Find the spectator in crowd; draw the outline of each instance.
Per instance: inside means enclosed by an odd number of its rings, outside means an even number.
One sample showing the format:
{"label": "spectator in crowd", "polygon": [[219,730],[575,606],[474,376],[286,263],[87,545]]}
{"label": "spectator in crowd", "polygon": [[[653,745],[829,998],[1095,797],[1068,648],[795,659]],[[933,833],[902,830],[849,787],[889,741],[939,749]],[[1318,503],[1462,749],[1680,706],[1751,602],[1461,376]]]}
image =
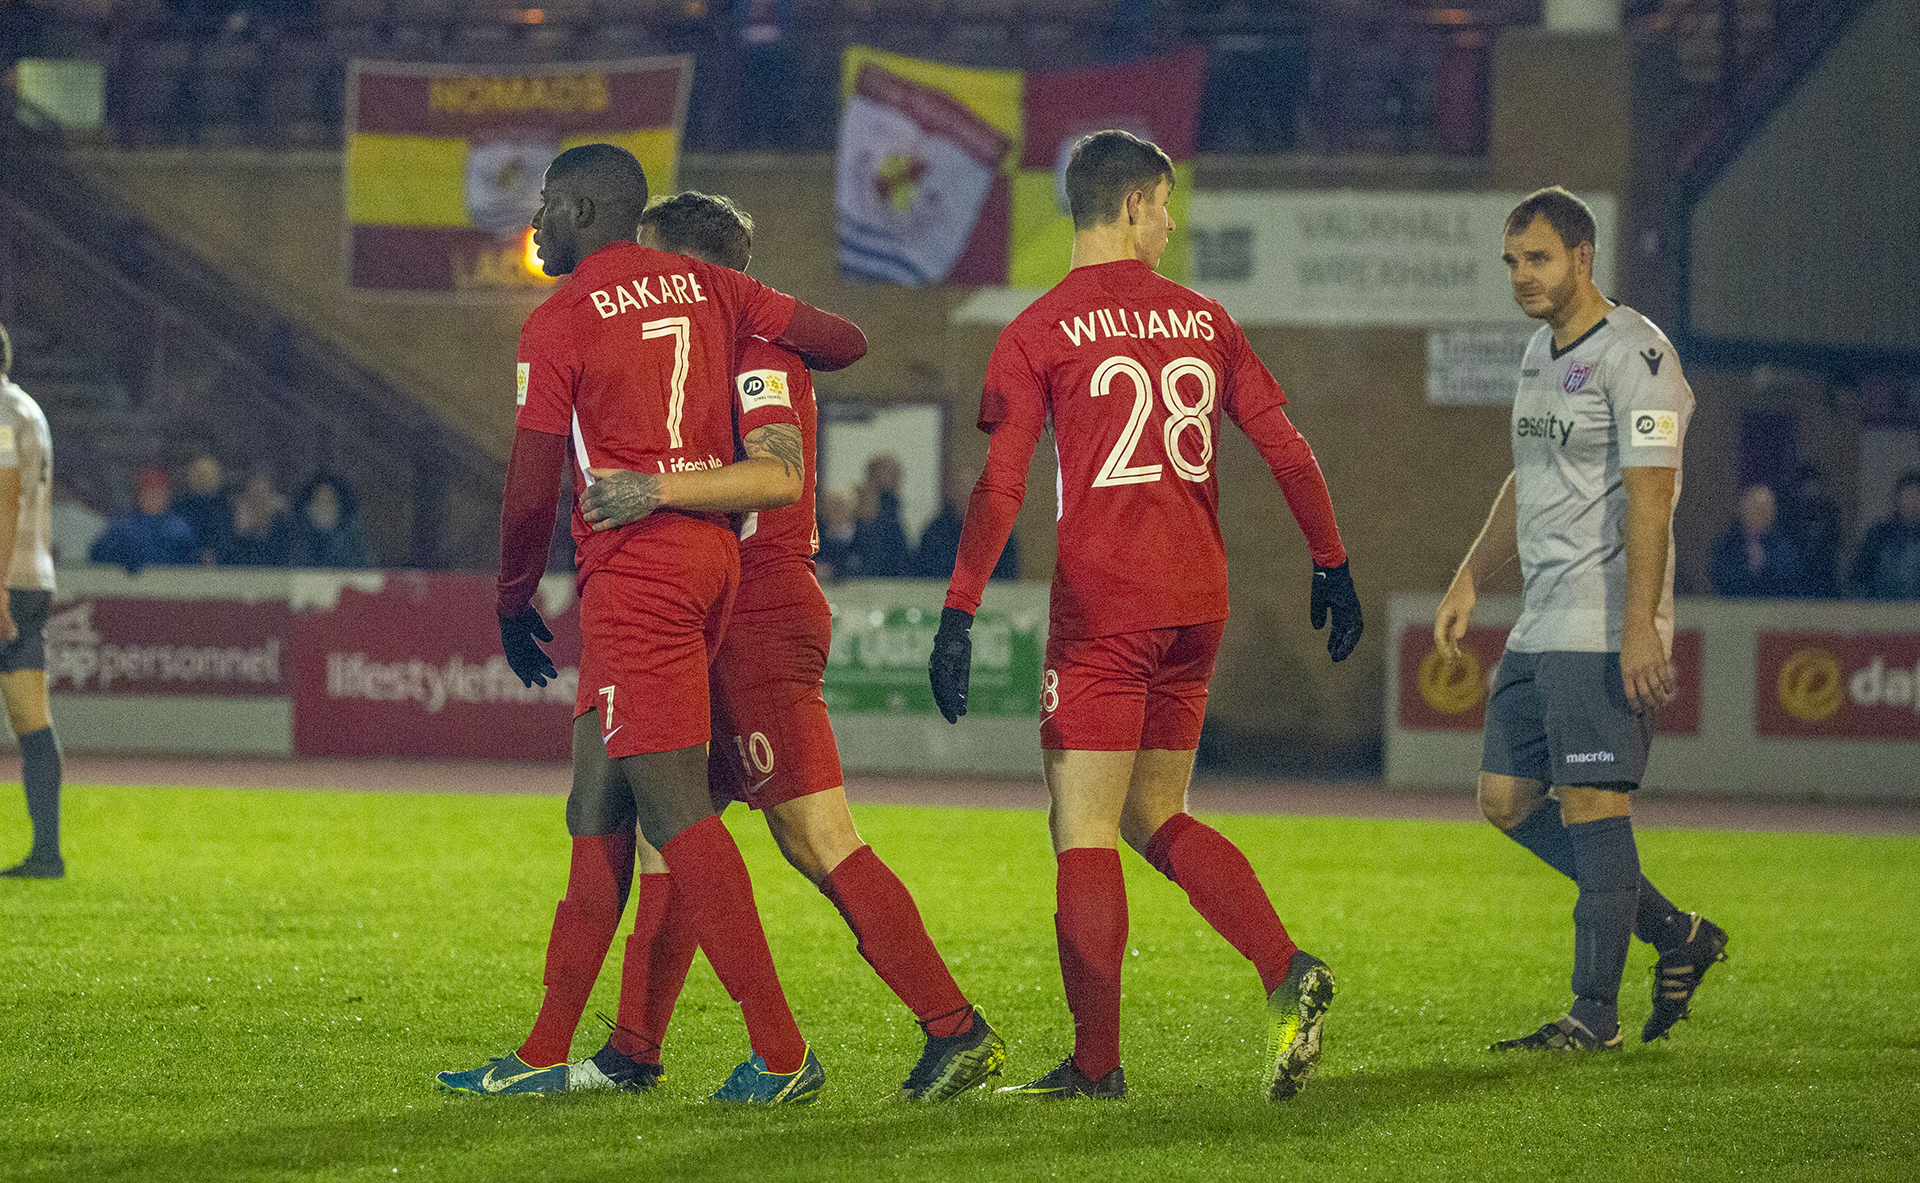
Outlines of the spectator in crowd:
{"label": "spectator in crowd", "polygon": [[[940,513],[924,528],[914,555],[911,574],[924,578],[949,578],[954,569],[964,516],[976,475],[959,470],[950,477]],[[991,579],[1018,579],[1018,533],[1010,536],[990,575]]]}
{"label": "spectator in crowd", "polygon": [[224,552],[219,557],[223,564],[237,566],[287,566],[291,559],[293,525],[285,497],[275,489],[271,476],[266,470],[257,468],[250,474],[234,503],[234,524]]}
{"label": "spectator in crowd", "polygon": [[198,545],[189,522],[171,508],[171,482],[164,469],[145,469],[137,479],[135,509],[111,516],[106,529],[93,543],[88,554],[92,562],[122,566],[132,575],[148,566],[193,564],[198,561]]}
{"label": "spectator in crowd", "polygon": [[1872,526],[1863,537],[1851,572],[1850,589],[1854,595],[1877,600],[1920,600],[1920,470],[1912,470],[1902,475],[1895,486],[1892,515]]}
{"label": "spectator in crowd", "polygon": [[903,471],[901,462],[892,454],[883,453],[872,456],[867,465],[865,482],[857,490],[856,515],[851,546],[858,570],[844,573],[870,577],[902,577],[909,574],[911,553],[902,522],[899,495]]}
{"label": "spectator in crowd", "polygon": [[369,552],[357,515],[357,499],[344,479],[333,473],[322,471],[308,481],[297,500],[292,533],[291,560],[295,566],[338,569],[356,569],[370,566]]}
{"label": "spectator in crowd", "polygon": [[854,529],[854,504],[844,493],[823,492],[818,499],[817,526],[819,533],[819,548],[816,555],[816,571],[822,583],[853,576],[857,565],[852,549]]}
{"label": "spectator in crowd", "polygon": [[1792,543],[1777,526],[1777,499],[1771,487],[1754,484],[1742,493],[1736,520],[1723,533],[1713,549],[1712,580],[1714,591],[1724,597],[1789,598],[1803,595],[1802,567]]}
{"label": "spectator in crowd", "polygon": [[175,501],[174,508],[192,527],[200,549],[200,561],[211,565],[229,547],[234,518],[234,502],[220,461],[209,452],[202,450],[189,461],[184,472],[186,493]]}
{"label": "spectator in crowd", "polygon": [[1831,598],[1840,595],[1839,577],[1841,513],[1821,471],[1813,465],[1803,465],[1797,470],[1792,487],[1780,504],[1780,529],[1793,544],[1801,563],[1804,595]]}

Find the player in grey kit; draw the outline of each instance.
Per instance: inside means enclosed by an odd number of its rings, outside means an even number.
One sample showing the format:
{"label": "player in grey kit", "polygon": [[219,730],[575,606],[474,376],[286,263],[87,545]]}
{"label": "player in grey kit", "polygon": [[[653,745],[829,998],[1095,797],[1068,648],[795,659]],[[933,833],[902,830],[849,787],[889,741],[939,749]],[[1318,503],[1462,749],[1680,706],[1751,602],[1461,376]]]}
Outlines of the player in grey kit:
{"label": "player in grey kit", "polygon": [[1631,826],[1629,795],[1643,777],[1657,708],[1674,695],[1672,513],[1680,488],[1682,446],[1694,401],[1670,342],[1646,317],[1603,296],[1591,279],[1596,225],[1584,202],[1555,186],[1529,195],[1506,221],[1504,254],[1516,301],[1529,316],[1545,322],[1526,350],[1512,414],[1514,468],[1438,610],[1434,639],[1445,656],[1456,657],[1481,583],[1517,556],[1524,575],[1523,615],[1510,633],[1487,708],[1478,802],[1488,820],[1578,885],[1571,1013],[1524,1037],[1495,1043],[1493,1049],[1605,1050],[1621,1046],[1617,998],[1632,934],[1659,950],[1652,1013],[1641,1032],[1644,1042],[1663,1037],[1683,1017],[1706,969],[1725,956],[1726,932],[1698,915],[1680,912],[1642,876]]}
{"label": "player in grey kit", "polygon": [[44,630],[55,585],[50,545],[51,443],[47,420],[34,400],[10,380],[12,341],[0,325],[0,568],[6,572],[6,601],[0,608],[0,694],[21,752],[24,785],[33,835],[32,849],[24,861],[0,872],[0,878],[63,878],[65,869],[58,842],[62,754],[52,728],[45,668]]}

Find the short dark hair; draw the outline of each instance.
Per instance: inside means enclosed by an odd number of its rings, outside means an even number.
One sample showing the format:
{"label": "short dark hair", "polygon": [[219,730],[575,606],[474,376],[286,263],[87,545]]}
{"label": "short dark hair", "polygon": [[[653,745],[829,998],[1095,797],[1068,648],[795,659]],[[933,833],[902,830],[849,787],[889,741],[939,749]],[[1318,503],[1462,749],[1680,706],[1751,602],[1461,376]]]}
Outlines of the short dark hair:
{"label": "short dark hair", "polygon": [[1544,217],[1566,247],[1571,251],[1583,243],[1598,245],[1596,223],[1589,205],[1563,187],[1556,185],[1534,191],[1514,208],[1506,221],[1505,230],[1507,234],[1520,234],[1528,229],[1538,217]]}
{"label": "short dark hair", "polygon": [[1902,473],[1897,479],[1894,490],[1896,497],[1906,488],[1910,486],[1920,486],[1920,469],[1913,469]]}
{"label": "short dark hair", "polygon": [[653,228],[660,248],[740,271],[746,270],[751,258],[754,225],[751,216],[728,197],[689,190],[669,197],[659,198],[650,203],[640,219],[641,228]]}
{"label": "short dark hair", "polygon": [[5,328],[4,324],[0,324],[0,377],[4,377],[10,373],[12,358],[12,347],[10,337]]}
{"label": "short dark hair", "polygon": [[1084,137],[1074,147],[1066,170],[1065,185],[1073,225],[1077,231],[1110,224],[1119,216],[1129,195],[1142,190],[1150,191],[1164,178],[1170,185],[1174,182],[1173,161],[1157,145],[1123,130],[1103,130]]}
{"label": "short dark hair", "polygon": [[580,193],[636,222],[646,207],[649,189],[643,166],[629,150],[614,144],[590,143],[568,149],[553,160],[546,173],[547,182],[568,182]]}

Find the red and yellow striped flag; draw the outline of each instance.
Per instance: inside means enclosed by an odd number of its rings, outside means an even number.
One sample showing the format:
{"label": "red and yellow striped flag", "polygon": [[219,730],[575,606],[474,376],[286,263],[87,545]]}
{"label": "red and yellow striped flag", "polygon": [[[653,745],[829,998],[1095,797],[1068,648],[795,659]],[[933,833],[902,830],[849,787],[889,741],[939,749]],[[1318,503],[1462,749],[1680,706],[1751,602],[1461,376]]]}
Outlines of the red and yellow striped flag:
{"label": "red and yellow striped flag", "polygon": [[672,191],[693,69],[692,58],[684,55],[617,62],[502,68],[355,61],[349,72],[345,190],[349,244],[348,287],[365,292],[458,294],[534,290],[550,285],[532,251],[528,221],[537,210],[544,171],[556,154],[579,144],[604,141],[626,147],[640,160],[656,193]]}

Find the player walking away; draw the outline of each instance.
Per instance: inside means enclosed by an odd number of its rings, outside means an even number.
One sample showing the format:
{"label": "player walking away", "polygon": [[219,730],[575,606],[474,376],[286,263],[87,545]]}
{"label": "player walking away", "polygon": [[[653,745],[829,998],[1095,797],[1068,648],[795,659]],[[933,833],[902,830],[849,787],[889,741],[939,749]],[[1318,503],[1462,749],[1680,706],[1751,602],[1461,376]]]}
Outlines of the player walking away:
{"label": "player walking away", "polygon": [[1270,1096],[1291,1098],[1318,1059],[1323,1018],[1336,987],[1327,966],[1295,946],[1242,852],[1185,811],[1186,793],[1229,599],[1213,459],[1223,409],[1265,457],[1313,551],[1311,618],[1319,628],[1331,610],[1330,654],[1342,661],[1358,641],[1363,622],[1325,482],[1311,449],[1281,410],[1287,398],[1219,303],[1154,274],[1172,226],[1166,207],[1173,166],[1159,147],[1121,131],[1102,131],[1078,142],[1065,178],[1074,225],[1073,270],[1001,333],[989,365],[978,423],[991,437],[987,467],[972,494],[929,668],[934,696],[950,722],[966,711],[972,617],[1022,501],[1029,458],[1050,417],[1059,459],[1058,550],[1041,697],[1041,738],[1058,872],[1056,930],[1066,996],[1075,1022],[1074,1052],[1053,1071],[1010,1092],[1050,1098],[1124,1095],[1119,1046],[1120,982],[1128,922],[1117,836],[1185,890],[1201,915],[1256,966],[1267,993],[1273,1056]]}
{"label": "player walking away", "polygon": [[0,607],[0,693],[21,752],[22,776],[33,835],[30,853],[22,863],[0,871],[0,877],[58,879],[66,874],[59,838],[62,755],[51,721],[46,672],[44,630],[56,582],[50,545],[52,448],[47,420],[36,402],[10,379],[12,347],[4,326],[0,326],[0,569],[6,570],[6,600]]}
{"label": "player walking away", "polygon": [[[849,811],[839,757],[822,692],[832,625],[830,608],[813,572],[818,536],[814,507],[817,408],[807,367],[792,351],[756,338],[743,348],[734,385],[741,414],[775,403],[798,413],[802,447],[794,462],[804,469],[804,486],[790,506],[748,516],[741,526],[741,585],[711,676],[713,722],[708,774],[716,809],[738,800],[763,813],[786,859],[838,907],[869,964],[913,1012],[926,1034],[925,1049],[901,1088],[910,1100],[941,1100],[956,1096],[1001,1071],[1005,1043],[959,989],[936,948],[905,885],[858,835]],[[661,1077],[661,1044],[695,950],[682,893],[657,852],[642,844],[636,928],[626,944],[618,1018],[607,1044],[574,1073],[605,1087],[652,1088]],[[744,272],[751,254],[752,219],[725,198],[690,192],[653,204],[641,220],[640,242]],[[649,511],[641,472],[611,472],[584,492],[583,513],[596,530],[629,524]],[[724,477],[728,469],[689,475],[689,481]]]}
{"label": "player walking away", "polygon": [[1679,911],[1642,875],[1630,820],[1630,795],[1645,770],[1657,709],[1674,695],[1672,513],[1680,487],[1682,445],[1695,400],[1670,342],[1645,316],[1605,298],[1591,279],[1596,225],[1586,204],[1555,186],[1529,195],[1506,220],[1504,256],[1516,301],[1529,317],[1546,322],[1527,346],[1512,415],[1514,468],[1438,609],[1434,639],[1445,656],[1456,657],[1481,583],[1518,555],[1524,576],[1524,609],[1509,638],[1487,706],[1478,802],[1486,819],[1577,884],[1572,1010],[1528,1036],[1496,1043],[1492,1049],[1606,1050],[1621,1046],[1616,1002],[1632,933],[1659,950],[1652,1013],[1642,1031],[1643,1042],[1663,1037],[1687,1012],[1704,972],[1723,957],[1728,934],[1708,920]]}
{"label": "player walking away", "polygon": [[[578,485],[590,484],[602,466],[650,473],[662,511],[622,529],[593,531],[575,509],[583,652],[575,720],[576,778],[566,811],[573,852],[566,897],[558,905],[547,955],[544,1000],[533,1030],[519,1050],[476,1069],[438,1075],[451,1090],[492,1094],[564,1090],[571,1036],[619,921],[632,871],[635,826],[662,854],[684,893],[690,926],[746,1020],[753,1053],[714,1094],[715,1099],[773,1103],[812,1100],[825,1074],[800,1033],[777,978],[738,848],[712,809],[706,787],[707,667],[729,611],[738,575],[738,544],[724,514],[741,504],[679,496],[678,477],[733,457],[736,440],[729,387],[735,341],[757,334],[782,341],[825,369],[848,365],[866,350],[859,329],[729,270],[641,246],[633,240],[648,192],[643,170],[625,149],[594,143],[563,152],[548,169],[534,237],[547,273],[572,277],[528,318],[519,344],[519,413],[504,495],[499,611],[507,660],[529,686],[555,674],[538,641],[552,638],[530,601],[548,552],[561,473],[571,449]],[[798,427],[791,408],[763,405],[740,422],[748,457],[785,471],[786,498],[797,494]],[[722,491],[757,504],[767,490],[750,476]],[[610,757],[618,776],[582,776]]]}

